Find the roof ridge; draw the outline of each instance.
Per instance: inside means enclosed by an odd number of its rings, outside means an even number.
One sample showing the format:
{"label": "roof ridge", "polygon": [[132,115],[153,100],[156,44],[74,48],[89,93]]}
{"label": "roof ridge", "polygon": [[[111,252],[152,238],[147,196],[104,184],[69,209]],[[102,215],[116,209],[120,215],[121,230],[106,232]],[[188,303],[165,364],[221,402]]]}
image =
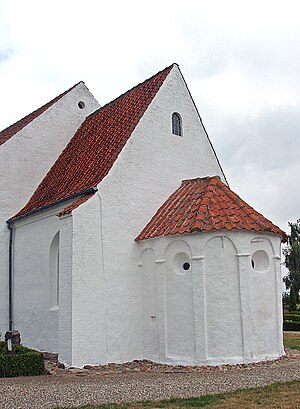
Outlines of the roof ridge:
{"label": "roof ridge", "polygon": [[184,184],[191,183],[195,182],[195,183],[201,180],[210,179],[215,178],[220,179],[220,176],[219,175],[215,175],[213,176],[197,177],[196,178],[184,179],[182,181],[182,185]]}
{"label": "roof ridge", "polygon": [[78,129],[58,158],[39,185],[27,203],[14,217],[19,217],[39,208],[57,201],[83,190],[88,186],[97,186],[109,172],[148,108],[169,74],[173,66],[171,65],[133,88],[88,116]]}
{"label": "roof ridge", "polygon": [[[201,203],[199,205],[193,224],[191,228],[191,231],[202,229],[208,216],[210,202],[215,193],[217,184],[220,179],[221,178],[217,176],[213,176],[211,177],[199,178],[197,179],[207,180],[211,182],[207,184]],[[213,186],[213,190],[208,190],[209,186]]]}
{"label": "roof ridge", "polygon": [[171,70],[171,68],[175,65],[179,65],[175,63],[172,63],[170,66],[166,67],[150,77],[139,83],[123,93],[111,101],[110,101],[99,108],[93,112],[89,114],[86,118],[87,119],[107,107],[115,103],[119,100],[126,96],[128,94],[147,82],[152,80],[156,77],[163,73],[164,71]]}
{"label": "roof ridge", "polygon": [[40,107],[31,112],[12,124],[0,131],[0,146],[25,127],[38,117],[55,103],[65,96],[72,90],[80,84],[84,84],[84,81],[80,81],[68,89],[44,104]]}
{"label": "roof ridge", "polygon": [[228,186],[229,184],[226,177],[217,154],[213,145],[211,141],[205,126],[204,125],[203,121],[197,106],[193,97],[191,93],[187,83],[181,71],[179,66],[178,65],[178,69],[182,79],[186,87],[186,89],[190,97],[198,116],[200,122],[210,146],[216,159],[221,171],[225,181]]}

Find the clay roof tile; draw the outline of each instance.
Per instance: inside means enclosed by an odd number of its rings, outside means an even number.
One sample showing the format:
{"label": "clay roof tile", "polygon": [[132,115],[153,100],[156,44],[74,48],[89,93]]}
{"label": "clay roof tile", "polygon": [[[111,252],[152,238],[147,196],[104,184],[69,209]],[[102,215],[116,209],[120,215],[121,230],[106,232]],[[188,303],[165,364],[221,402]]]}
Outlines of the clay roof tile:
{"label": "clay roof tile", "polygon": [[[167,199],[136,239],[141,240],[161,235],[169,235],[187,233],[191,233],[196,231],[227,230],[242,230],[268,232],[281,236],[282,240],[286,242],[286,235],[283,231],[262,215],[256,211],[244,201],[217,177],[206,177],[188,180],[184,180],[179,188]],[[193,202],[196,206],[188,206],[189,201]],[[155,228],[156,233],[153,234]]]}
{"label": "clay roof tile", "polygon": [[82,191],[97,186],[108,173],[148,107],[156,95],[174,65],[174,63],[152,77],[123,94],[119,97],[88,116],[59,157],[25,206],[13,219],[23,216],[62,200]]}

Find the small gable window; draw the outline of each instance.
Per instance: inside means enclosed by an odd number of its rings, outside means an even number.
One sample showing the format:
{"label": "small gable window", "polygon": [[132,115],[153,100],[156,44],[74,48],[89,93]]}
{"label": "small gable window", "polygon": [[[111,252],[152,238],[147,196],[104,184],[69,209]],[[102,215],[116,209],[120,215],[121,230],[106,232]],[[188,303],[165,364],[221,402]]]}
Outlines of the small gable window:
{"label": "small gable window", "polygon": [[177,113],[173,113],[172,116],[172,134],[180,136],[182,136],[182,123],[181,116]]}

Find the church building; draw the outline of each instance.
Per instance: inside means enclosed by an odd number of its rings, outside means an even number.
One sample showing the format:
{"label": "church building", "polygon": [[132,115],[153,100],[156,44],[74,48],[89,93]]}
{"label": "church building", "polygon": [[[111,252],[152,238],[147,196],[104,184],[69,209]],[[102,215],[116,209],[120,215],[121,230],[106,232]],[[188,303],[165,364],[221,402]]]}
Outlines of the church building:
{"label": "church building", "polygon": [[282,241],[286,240],[285,233],[250,206],[231,190],[178,65],[174,63],[101,108],[85,85],[81,82],[0,133],[0,332],[18,329],[25,345],[41,350],[59,353],[59,359],[66,364],[78,366],[145,359],[163,363],[190,365],[217,365],[227,363],[245,363],[277,358],[283,355],[280,258]]}

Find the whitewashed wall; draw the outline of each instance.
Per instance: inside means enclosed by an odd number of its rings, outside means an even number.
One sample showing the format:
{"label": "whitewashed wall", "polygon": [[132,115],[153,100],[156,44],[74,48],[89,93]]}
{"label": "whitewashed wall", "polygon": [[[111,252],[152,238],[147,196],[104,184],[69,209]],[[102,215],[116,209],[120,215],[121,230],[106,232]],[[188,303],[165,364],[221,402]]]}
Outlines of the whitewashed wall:
{"label": "whitewashed wall", "polygon": [[[77,86],[46,111],[16,134],[0,147],[0,333],[4,333],[8,328],[8,250],[9,232],[5,222],[20,210],[27,202],[36,188],[87,115],[100,106],[83,83],[79,83]],[[80,110],[77,104],[81,101],[85,102],[85,108]]]}
{"label": "whitewashed wall", "polygon": [[[222,271],[216,277],[232,296],[234,303],[226,320],[227,325],[235,318],[238,322],[236,337],[224,350],[216,341],[214,348],[209,347],[208,342],[216,339],[215,327],[208,322],[219,324],[216,316],[219,312],[210,300],[206,300],[206,294],[213,294],[213,281],[210,276],[205,280],[210,271],[204,260],[212,257],[212,242],[205,245],[215,234],[195,235],[182,238],[185,242],[176,262],[181,263],[184,256],[192,261],[192,274],[174,276],[171,260],[176,253],[178,244],[173,244],[174,238],[159,238],[138,243],[134,240],[162,203],[180,184],[182,179],[222,174],[180,73],[175,66],[153,101],[111,170],[98,187],[99,191],[88,201],[73,211],[73,215],[60,219],[60,233],[61,268],[60,293],[64,295],[58,314],[58,351],[63,361],[78,366],[89,363],[121,362],[142,358],[149,358],[164,362],[191,363],[216,363],[258,360],[267,357],[271,358],[282,354],[281,320],[279,274],[279,238],[273,236],[267,237],[273,250],[271,257],[275,270],[259,274],[263,286],[267,285],[272,299],[267,311],[266,332],[272,331],[277,324],[277,336],[270,353],[269,343],[255,330],[261,323],[253,305],[259,308],[260,298],[255,295],[254,285],[256,277],[249,268],[250,254],[249,242],[257,236],[242,232],[231,232],[227,237],[230,257],[220,260],[233,274],[230,281]],[[15,256],[21,260],[34,249],[34,240],[28,244],[25,238],[37,234],[38,227],[32,225],[21,238],[17,228],[16,243],[20,250]],[[179,111],[183,121],[183,138],[171,134],[171,114]],[[36,275],[30,273],[32,268],[29,262],[22,267],[34,286]],[[45,241],[50,242],[51,221],[49,217],[49,227],[44,226]],[[176,321],[179,315],[185,330],[184,334]],[[178,306],[174,305],[173,293],[178,295]],[[230,298],[225,295],[224,303],[229,306]],[[273,292],[270,288],[270,274],[273,279]],[[223,340],[229,340],[229,334],[223,334]],[[40,297],[41,287],[34,287]],[[219,286],[220,301],[224,292]],[[47,254],[41,249],[42,259]],[[180,294],[189,302],[184,303]],[[156,273],[153,280],[153,264]],[[235,294],[240,289],[240,298]],[[53,351],[54,343],[48,347]],[[45,310],[39,313],[45,317]],[[242,313],[239,321],[239,309]]]}
{"label": "whitewashed wall", "polygon": [[13,282],[14,292],[14,327],[19,330],[24,344],[45,351],[56,352],[58,349],[58,308],[52,307],[49,284],[50,278],[49,274],[50,260],[50,252],[51,244],[55,236],[60,229],[59,219],[52,212],[48,212],[49,217],[34,217],[21,221],[16,225],[14,251],[15,256],[14,261],[14,278]]}
{"label": "whitewashed wall", "polygon": [[[115,362],[126,361],[143,357],[143,324],[141,278],[136,265],[138,256],[137,244],[134,240],[165,199],[180,185],[182,179],[222,174],[202,126],[195,107],[179,71],[175,66],[151,104],[111,170],[98,187],[101,203],[102,261],[99,265],[87,258],[87,263],[93,264],[86,268],[90,277],[101,277],[103,268],[105,289],[103,293],[106,308],[105,328],[101,328],[106,334],[106,362]],[[181,115],[183,124],[183,137],[176,136],[171,133],[171,117],[173,112],[177,112]],[[72,212],[76,224],[76,217],[84,218],[84,212],[89,208],[84,205]],[[89,233],[86,227],[86,233],[82,233],[81,247],[86,249]],[[79,345],[83,340],[85,331],[78,331],[75,342]],[[86,327],[81,318],[85,315],[83,302],[80,306],[80,320],[82,328]],[[73,355],[74,363],[81,362],[81,358]],[[103,349],[101,345],[98,356],[103,357]],[[85,271],[82,267],[81,272],[84,281]],[[99,216],[95,210],[94,217],[95,221]],[[78,256],[74,250],[74,263]],[[152,323],[155,327],[155,317]],[[89,200],[96,201],[96,197]],[[88,295],[81,295],[87,299]]]}
{"label": "whitewashed wall", "polygon": [[[152,351],[151,359],[162,362],[182,364],[213,364],[252,362],[276,358],[283,355],[280,259],[280,238],[273,235],[242,231],[221,231],[169,237],[157,237],[140,243],[140,273],[142,277],[146,276],[148,282],[157,282],[158,310],[156,320],[156,335],[158,339],[156,352]],[[143,340],[144,358],[151,358],[148,354],[148,344],[154,336],[149,337],[149,329],[152,325],[149,307],[149,299],[144,298],[144,322],[148,323],[144,328]],[[251,260],[257,250],[264,251],[268,261],[261,270],[259,266],[252,267]],[[190,269],[185,271],[182,266],[184,262],[190,263]],[[151,259],[144,257],[147,252],[153,252]]]}
{"label": "whitewashed wall", "polygon": [[[101,362],[107,362],[107,345],[110,341],[106,332],[106,322],[110,318],[106,316],[107,307],[106,302],[113,306],[113,300],[106,297],[106,283],[114,280],[106,266],[103,256],[102,215],[102,203],[97,193],[95,196],[75,210],[73,217],[73,259],[72,282],[72,337],[73,341],[72,360],[72,364],[78,366],[82,366],[87,363],[94,364]],[[122,327],[125,324],[120,322],[115,324]],[[128,342],[129,332],[123,342]],[[118,250],[113,257],[118,259]],[[117,288],[119,283],[115,283]]]}
{"label": "whitewashed wall", "polygon": [[[13,278],[14,296],[14,326],[20,331],[23,344],[43,351],[60,352],[60,358],[67,363],[71,363],[73,346],[72,331],[73,325],[72,316],[73,266],[73,243],[74,239],[73,218],[67,216],[60,219],[55,215],[72,202],[67,202],[51,209],[15,222],[14,253],[14,274]],[[59,232],[59,280],[58,284],[59,298],[59,305],[53,305],[54,295],[51,286],[51,269],[53,262],[52,256],[53,242]]]}

